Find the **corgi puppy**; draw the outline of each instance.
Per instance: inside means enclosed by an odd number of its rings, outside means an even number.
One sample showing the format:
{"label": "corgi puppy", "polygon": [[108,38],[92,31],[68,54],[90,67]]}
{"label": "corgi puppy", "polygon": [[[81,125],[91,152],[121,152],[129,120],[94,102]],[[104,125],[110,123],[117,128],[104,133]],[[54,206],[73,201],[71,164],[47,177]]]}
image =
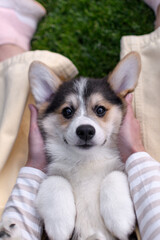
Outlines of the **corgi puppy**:
{"label": "corgi puppy", "polygon": [[37,61],[32,63],[30,67],[29,74],[31,89],[35,99],[39,114],[38,121],[44,140],[45,146],[45,150],[48,162],[48,176],[42,183],[40,187],[36,202],[36,206],[40,215],[44,222],[46,232],[50,240],[128,240],[135,227],[135,217],[134,210],[129,191],[126,174],[124,172],[124,165],[121,160],[117,146],[117,137],[125,112],[126,105],[124,97],[136,87],[137,81],[140,71],[140,58],[137,53],[132,52],[119,62],[115,69],[109,76],[102,79],[95,79],[80,77],[64,83],[52,72],[52,70],[42,63]]}
{"label": "corgi puppy", "polygon": [[39,125],[44,138],[46,155],[48,159],[48,177],[41,185],[37,198],[36,205],[39,213],[45,224],[45,229],[50,240],[111,240],[116,239],[125,240],[129,239],[129,235],[133,232],[135,225],[135,216],[132,202],[130,196],[127,180],[117,147],[117,136],[125,111],[125,102],[124,97],[135,88],[140,71],[140,58],[137,53],[132,52],[123,59],[109,76],[102,79],[93,79],[81,77],[62,83],[48,67],[39,62],[33,62],[30,67],[29,76],[32,92],[36,101],[39,113]]}

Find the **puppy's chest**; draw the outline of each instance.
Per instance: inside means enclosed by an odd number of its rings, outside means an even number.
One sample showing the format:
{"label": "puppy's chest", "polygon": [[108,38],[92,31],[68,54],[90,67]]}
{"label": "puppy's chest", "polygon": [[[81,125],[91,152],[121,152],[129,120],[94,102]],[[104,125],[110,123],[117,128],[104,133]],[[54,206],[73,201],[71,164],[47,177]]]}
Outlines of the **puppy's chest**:
{"label": "puppy's chest", "polygon": [[90,235],[94,232],[98,232],[98,231],[105,235],[107,235],[106,229],[100,213],[100,197],[101,185],[103,180],[113,169],[112,167],[112,169],[108,167],[106,162],[101,162],[99,158],[99,162],[94,163],[92,162],[87,163],[83,166],[79,166],[79,168],[72,172],[72,173],[68,178],[68,179],[71,183],[75,200],[76,210],[77,215],[76,219],[75,230],[76,232],[80,232],[82,239],[86,239],[87,236],[86,233]]}
{"label": "puppy's chest", "polygon": [[101,157],[97,158],[82,159],[79,161],[72,161],[68,160],[55,162],[52,165],[50,170],[51,170],[49,175],[59,175],[67,179],[70,183],[73,189],[74,194],[78,196],[78,198],[81,194],[83,196],[85,195],[89,197],[93,194],[93,195],[98,194],[100,190],[100,186],[104,178],[111,172],[118,169],[118,170],[122,170],[122,166],[121,164],[118,156],[115,156],[112,158]]}
{"label": "puppy's chest", "polygon": [[72,186],[74,195],[77,212],[77,220],[81,220],[81,216],[82,214],[84,219],[85,217],[85,222],[92,222],[91,218],[99,219],[101,222],[100,218],[99,207],[99,201],[101,184],[104,178],[105,178],[106,172],[105,166],[95,166],[88,164],[88,166],[86,166],[82,169],[80,168],[74,173],[70,176],[68,176],[68,178]]}
{"label": "puppy's chest", "polygon": [[102,157],[97,158],[93,157],[89,159],[80,159],[80,161],[58,161],[57,163],[53,163],[52,168],[52,175],[60,175],[67,179],[70,183],[72,187],[75,201],[76,211],[76,215],[75,232],[80,234],[82,237],[82,239],[86,239],[88,235],[92,235],[94,231],[95,232],[100,232],[107,236],[108,234],[101,216],[100,211],[100,191],[102,182],[105,177],[111,172],[118,169],[122,171],[122,166],[120,162],[119,158],[116,154],[116,156],[108,158],[105,157],[101,158]]}
{"label": "puppy's chest", "polygon": [[71,184],[74,190],[74,192],[84,193],[90,191],[88,192],[94,191],[97,189],[102,181],[108,173],[110,170],[111,169],[107,169],[107,164],[104,162],[94,162],[94,164],[92,161],[85,163],[79,165],[72,169],[72,170],[68,175],[67,177]]}

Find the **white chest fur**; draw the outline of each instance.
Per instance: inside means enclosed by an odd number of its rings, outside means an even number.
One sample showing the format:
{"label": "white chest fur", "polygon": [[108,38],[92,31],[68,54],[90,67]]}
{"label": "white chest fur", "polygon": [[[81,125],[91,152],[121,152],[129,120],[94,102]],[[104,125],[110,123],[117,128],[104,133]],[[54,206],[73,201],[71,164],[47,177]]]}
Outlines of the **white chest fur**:
{"label": "white chest fur", "polygon": [[[103,180],[107,175],[113,171],[117,170],[122,171],[123,165],[120,161],[117,151],[109,150],[106,148],[102,148],[101,151],[95,150],[94,153],[86,155],[86,154],[82,155],[78,157],[72,153],[69,154],[65,152],[65,157],[59,154],[59,158],[51,163],[49,167],[49,175],[58,175],[63,177],[68,180],[72,187],[74,198],[76,210],[75,233],[74,239],[79,239],[85,240],[89,236],[94,236],[95,233],[106,237],[101,238],[103,239],[115,239],[107,230],[104,223],[100,213],[100,194],[101,184]],[[53,153],[57,155],[55,150]],[[56,149],[58,152],[58,147]]]}

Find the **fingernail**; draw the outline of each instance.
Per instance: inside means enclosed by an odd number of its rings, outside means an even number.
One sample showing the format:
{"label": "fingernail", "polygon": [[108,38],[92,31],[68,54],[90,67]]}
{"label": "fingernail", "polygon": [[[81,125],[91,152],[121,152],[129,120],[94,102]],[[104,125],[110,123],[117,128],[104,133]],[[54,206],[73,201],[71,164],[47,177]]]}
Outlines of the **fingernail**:
{"label": "fingernail", "polygon": [[131,101],[132,99],[132,94],[130,92],[128,95],[127,93],[126,99],[127,101]]}
{"label": "fingernail", "polygon": [[28,106],[31,111],[36,110],[38,110],[36,108],[33,104],[29,104]]}
{"label": "fingernail", "polygon": [[32,113],[33,109],[33,105],[31,104],[28,105],[28,106],[31,113]]}

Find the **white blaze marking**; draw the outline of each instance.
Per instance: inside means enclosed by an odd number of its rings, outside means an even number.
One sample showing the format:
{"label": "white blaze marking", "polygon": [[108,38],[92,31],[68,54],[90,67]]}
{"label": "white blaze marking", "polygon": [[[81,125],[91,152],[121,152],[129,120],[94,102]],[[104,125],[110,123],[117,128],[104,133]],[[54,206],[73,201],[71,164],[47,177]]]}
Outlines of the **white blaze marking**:
{"label": "white blaze marking", "polygon": [[86,89],[87,79],[88,78],[80,78],[80,79],[78,82],[77,80],[74,86],[75,90],[78,91],[78,97],[80,104],[79,108],[80,110],[80,115],[85,115],[86,111],[84,97],[83,98],[85,87]]}

